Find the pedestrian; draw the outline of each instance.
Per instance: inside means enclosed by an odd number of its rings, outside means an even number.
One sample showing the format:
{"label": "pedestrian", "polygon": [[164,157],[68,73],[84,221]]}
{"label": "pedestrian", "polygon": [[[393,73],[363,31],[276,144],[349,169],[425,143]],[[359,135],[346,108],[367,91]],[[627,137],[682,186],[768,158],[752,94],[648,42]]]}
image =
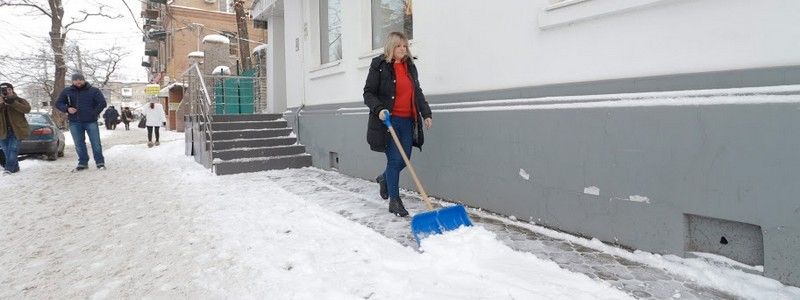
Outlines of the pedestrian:
{"label": "pedestrian", "polygon": [[[158,146],[160,145],[159,138],[159,130],[162,125],[166,127],[166,118],[163,106],[159,103],[156,102],[159,100],[152,100],[143,110],[143,116],[146,120],[146,126],[148,134],[148,147]],[[153,132],[155,132],[155,142],[153,142]]]}
{"label": "pedestrian", "polygon": [[72,75],[72,85],[64,89],[57,100],[56,107],[59,110],[68,114],[69,124],[69,129],[73,138],[78,158],[78,165],[72,172],[82,171],[87,169],[89,159],[85,142],[87,134],[90,142],[96,167],[100,170],[106,170],[97,120],[100,114],[106,106],[106,101],[101,91],[85,81],[85,77],[80,73],[76,73]]}
{"label": "pedestrian", "polygon": [[0,86],[0,147],[5,160],[3,166],[4,168],[3,175],[9,175],[19,171],[18,154],[19,141],[27,138],[30,133],[29,126],[25,114],[31,111],[31,107],[28,101],[22,98],[18,97],[14,91],[13,85],[9,83],[2,83]]}
{"label": "pedestrian", "polygon": [[131,113],[130,107],[124,107],[121,113],[121,121],[124,123],[126,131],[130,130],[130,123],[134,118],[132,111]]}
{"label": "pedestrian", "polygon": [[107,130],[115,130],[117,123],[118,123],[119,113],[115,108],[114,106],[109,106],[103,115]]}
{"label": "pedestrian", "polygon": [[371,150],[386,153],[387,163],[384,172],[376,178],[380,188],[380,196],[384,199],[390,199],[389,211],[394,214],[403,217],[408,215],[399,194],[399,174],[406,167],[398,149],[382,121],[385,119],[384,112],[389,112],[391,116],[391,123],[405,151],[410,159],[412,146],[421,148],[424,141],[422,125],[429,129],[432,125],[431,111],[420,86],[418,78],[418,71],[408,47],[408,38],[401,32],[391,32],[387,38],[383,54],[372,60],[364,89],[364,102],[370,109],[367,136],[367,140]]}

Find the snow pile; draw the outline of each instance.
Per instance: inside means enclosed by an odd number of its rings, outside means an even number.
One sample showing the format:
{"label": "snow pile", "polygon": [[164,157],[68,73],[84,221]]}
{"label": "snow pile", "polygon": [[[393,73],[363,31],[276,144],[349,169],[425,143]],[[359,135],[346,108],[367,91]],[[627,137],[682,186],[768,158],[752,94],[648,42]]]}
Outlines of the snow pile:
{"label": "snow pile", "polygon": [[212,71],[212,75],[230,75],[231,73],[230,68],[227,66],[218,66]]}
{"label": "snow pile", "polygon": [[210,35],[208,35],[203,38],[202,42],[205,43],[207,42],[216,43],[230,44],[230,40],[229,38],[222,35],[214,34]]}
{"label": "snow pile", "polygon": [[269,44],[261,44],[253,48],[251,52],[253,53],[257,53],[263,50],[267,49],[268,45]]}
{"label": "snow pile", "polygon": [[700,284],[728,292],[740,297],[748,299],[800,299],[800,288],[785,285],[774,279],[752,274],[722,266],[710,264],[701,258],[687,259],[672,255],[663,255],[637,250],[632,252],[606,244],[599,240],[594,238],[590,240],[528,223],[513,221],[503,217],[480,211],[471,211],[482,217],[498,221],[502,223],[525,228],[537,233],[558,239],[569,241],[575,244],[600,251],[635,262],[662,269],[670,273],[684,276]]}
{"label": "snow pile", "polygon": [[[440,235],[431,236],[422,241],[423,263],[432,267],[433,270],[441,272],[429,280],[442,281],[436,278],[449,277],[455,279],[456,289],[463,291],[465,295],[482,296],[491,299],[626,299],[630,297],[618,290],[599,284],[583,274],[573,273],[562,269],[552,261],[544,261],[529,253],[517,252],[497,240],[494,233],[488,231],[481,227],[462,228]],[[481,292],[486,290],[492,291],[491,293]],[[471,282],[474,278],[480,281]]]}
{"label": "snow pile", "polygon": [[192,58],[203,58],[204,56],[204,52],[202,51],[195,51],[188,54],[187,57]]}

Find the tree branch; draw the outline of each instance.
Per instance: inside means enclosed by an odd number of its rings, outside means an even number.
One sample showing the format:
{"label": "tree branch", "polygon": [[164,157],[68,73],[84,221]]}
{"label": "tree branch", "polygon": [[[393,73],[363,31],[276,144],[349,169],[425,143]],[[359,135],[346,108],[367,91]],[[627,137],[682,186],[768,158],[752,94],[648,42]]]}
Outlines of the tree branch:
{"label": "tree branch", "polygon": [[89,17],[96,16],[100,16],[111,19],[117,19],[122,17],[122,15],[117,14],[119,15],[114,16],[107,14],[103,12],[103,9],[107,7],[108,6],[102,5],[101,5],[98,12],[94,13],[90,13],[84,10],[81,10],[80,13],[84,14],[82,19],[78,18],[72,18],[73,21],[63,26],[66,30],[67,31],[69,31],[70,26],[77,24],[79,24],[85,22]]}
{"label": "tree branch", "polygon": [[0,0],[0,7],[8,6],[9,7],[28,7],[33,8],[40,11],[42,14],[51,18],[52,18],[52,14],[51,13],[40,6],[31,2],[27,0],[23,0],[21,3],[13,2],[6,0]]}

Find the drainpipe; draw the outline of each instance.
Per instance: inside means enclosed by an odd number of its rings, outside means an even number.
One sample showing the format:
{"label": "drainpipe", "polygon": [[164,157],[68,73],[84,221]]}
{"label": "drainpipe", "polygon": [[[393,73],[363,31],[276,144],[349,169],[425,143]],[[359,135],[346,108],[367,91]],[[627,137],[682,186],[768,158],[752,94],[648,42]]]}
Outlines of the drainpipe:
{"label": "drainpipe", "polygon": [[305,43],[308,38],[308,25],[306,11],[306,1],[300,1],[302,20],[302,24],[301,33],[302,35],[300,51],[301,58],[302,80],[301,106],[296,113],[296,119],[297,137],[298,143],[300,140],[300,133],[301,123],[300,121],[301,113],[305,106],[306,102],[307,75],[306,62],[306,52]]}

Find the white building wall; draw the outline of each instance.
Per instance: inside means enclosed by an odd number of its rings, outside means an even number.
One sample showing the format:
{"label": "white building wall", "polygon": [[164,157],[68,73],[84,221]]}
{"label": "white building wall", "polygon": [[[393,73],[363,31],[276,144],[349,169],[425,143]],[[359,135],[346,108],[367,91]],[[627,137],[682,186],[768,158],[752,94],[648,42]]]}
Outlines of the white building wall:
{"label": "white building wall", "polygon": [[[548,11],[549,0],[510,0],[499,2],[476,0],[414,1],[414,38],[411,51],[417,56],[422,86],[427,94],[466,92],[587,81],[795,65],[800,65],[800,20],[800,1],[784,0],[590,0]],[[343,1],[343,60],[330,65],[319,66],[317,0],[286,1],[287,93],[290,107],[360,101],[370,58],[370,13],[368,0]],[[302,52],[295,51],[295,38],[300,38]]]}
{"label": "white building wall", "polygon": [[284,41],[286,64],[286,91],[287,107],[298,107],[304,103],[304,88],[305,68],[303,64],[303,56],[306,40],[303,32],[305,16],[304,12],[305,1],[284,1],[284,28],[285,32]]}

